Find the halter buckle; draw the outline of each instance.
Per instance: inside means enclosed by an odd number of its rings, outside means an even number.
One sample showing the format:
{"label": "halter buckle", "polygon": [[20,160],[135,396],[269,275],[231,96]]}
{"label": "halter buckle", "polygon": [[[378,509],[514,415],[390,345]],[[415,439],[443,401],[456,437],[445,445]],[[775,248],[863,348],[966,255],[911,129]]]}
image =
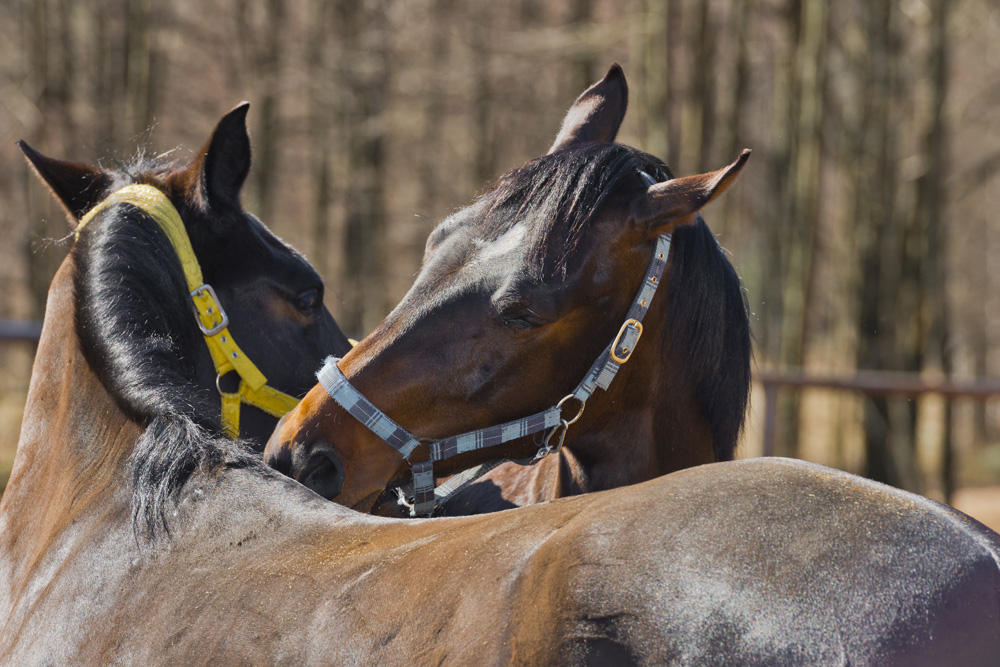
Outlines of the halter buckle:
{"label": "halter buckle", "polygon": [[190,292],[190,296],[194,299],[198,299],[208,295],[210,304],[204,313],[215,319],[214,309],[222,319],[209,328],[202,321],[202,309],[198,307],[197,301],[195,304],[198,314],[196,320],[199,327],[204,336],[208,337],[215,336],[229,326],[229,319],[227,314],[221,305],[218,298],[211,285],[204,283]]}
{"label": "halter buckle", "polygon": [[[621,328],[611,346],[610,355],[611,359],[619,364],[623,364],[628,361],[635,348],[635,345],[641,336],[643,330],[642,323],[632,317],[624,322]],[[617,353],[617,349],[626,333],[630,329],[635,331],[635,339],[630,347],[624,348],[620,357]]]}

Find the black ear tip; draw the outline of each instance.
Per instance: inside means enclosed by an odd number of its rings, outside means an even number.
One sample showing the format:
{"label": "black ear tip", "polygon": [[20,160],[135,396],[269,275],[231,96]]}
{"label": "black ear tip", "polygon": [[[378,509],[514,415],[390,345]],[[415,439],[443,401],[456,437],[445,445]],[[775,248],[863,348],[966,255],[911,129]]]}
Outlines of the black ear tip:
{"label": "black ear tip", "polygon": [[16,143],[17,146],[28,159],[34,162],[42,155],[23,140],[18,140]]}
{"label": "black ear tip", "polygon": [[745,148],[741,153],[734,164],[733,167],[737,169],[741,169],[745,165],[749,158],[752,152],[749,148]]}
{"label": "black ear tip", "polygon": [[250,105],[249,101],[242,101],[230,110],[226,115],[227,119],[245,124],[246,119]]}
{"label": "black ear tip", "polygon": [[244,101],[234,107],[223,116],[219,121],[216,127],[216,131],[222,131],[228,134],[235,132],[245,135],[247,134],[247,127],[246,118],[249,107],[249,102]]}
{"label": "black ear tip", "polygon": [[620,91],[621,101],[623,105],[627,104],[627,98],[628,90],[626,78],[622,67],[617,63],[613,63],[604,78],[599,85],[606,86],[611,85],[615,87]]}
{"label": "black ear tip", "polygon": [[44,180],[49,180],[42,176],[41,171],[50,160],[43,154],[32,147],[25,140],[18,140],[16,144],[30,164]]}

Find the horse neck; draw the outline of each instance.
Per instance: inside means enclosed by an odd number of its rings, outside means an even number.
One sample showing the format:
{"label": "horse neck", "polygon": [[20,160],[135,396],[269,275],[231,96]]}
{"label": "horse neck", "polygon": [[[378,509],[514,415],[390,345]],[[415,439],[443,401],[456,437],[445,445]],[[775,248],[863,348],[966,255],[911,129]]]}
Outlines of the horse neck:
{"label": "horse neck", "polygon": [[677,356],[679,352],[660,339],[667,320],[666,298],[651,305],[643,324],[645,334],[630,359],[620,370],[606,392],[598,391],[592,396],[580,421],[569,427],[566,444],[578,463],[573,474],[577,486],[587,491],[603,490],[642,482],[681,469],[715,461],[712,430],[696,399],[694,381],[678,370],[685,367]]}
{"label": "horse neck", "polygon": [[123,468],[133,445],[142,429],[123,414],[82,355],[74,327],[75,315],[72,256],[59,268],[48,294],[45,320],[35,359],[14,467],[0,506],[0,560],[15,569],[5,578],[13,588],[23,584],[61,533],[86,510],[98,504],[101,512],[128,512],[127,496],[112,491],[127,487]]}

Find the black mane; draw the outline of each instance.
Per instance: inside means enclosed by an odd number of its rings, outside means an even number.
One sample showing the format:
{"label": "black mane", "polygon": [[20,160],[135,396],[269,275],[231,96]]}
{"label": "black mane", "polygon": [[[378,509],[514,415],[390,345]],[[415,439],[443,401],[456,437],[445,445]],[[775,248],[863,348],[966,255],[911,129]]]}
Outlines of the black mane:
{"label": "black mane", "polygon": [[750,395],[752,347],[750,323],[745,293],[739,277],[709,228],[699,215],[697,223],[676,229],[672,236],[668,297],[670,301],[667,322],[661,334],[661,344],[666,345],[668,340],[680,352],[673,357],[681,359],[688,377],[698,378],[695,393],[698,404],[711,425],[716,461],[732,460],[744,425]]}
{"label": "black mane", "polygon": [[[129,461],[132,483],[132,513],[136,533],[154,534],[159,525],[166,530],[165,511],[168,502],[196,470],[228,466],[245,467],[260,464],[246,447],[210,433],[219,432],[219,400],[214,391],[204,389],[196,382],[195,367],[210,363],[208,351],[195,324],[180,263],[164,232],[141,211],[129,205],[118,205],[106,212],[86,230],[72,250],[75,259],[76,327],[83,354],[125,414],[146,427]],[[112,190],[132,182],[155,182],[157,173],[169,171],[173,165],[150,163],[119,176]]]}
{"label": "black mane", "polygon": [[[661,345],[674,344],[688,376],[698,378],[695,393],[699,406],[712,426],[716,460],[731,460],[744,425],[749,399],[752,349],[748,309],[741,281],[709,228],[700,217],[695,224],[676,229],[672,238],[669,298],[670,302],[668,320],[661,334]],[[487,241],[498,238],[521,220],[533,219],[527,240],[529,259],[536,280],[564,275],[568,261],[593,217],[619,187],[641,169],[659,181],[673,178],[669,169],[655,157],[621,144],[589,143],[546,155],[500,177],[497,187],[480,198],[486,209],[482,234]]]}

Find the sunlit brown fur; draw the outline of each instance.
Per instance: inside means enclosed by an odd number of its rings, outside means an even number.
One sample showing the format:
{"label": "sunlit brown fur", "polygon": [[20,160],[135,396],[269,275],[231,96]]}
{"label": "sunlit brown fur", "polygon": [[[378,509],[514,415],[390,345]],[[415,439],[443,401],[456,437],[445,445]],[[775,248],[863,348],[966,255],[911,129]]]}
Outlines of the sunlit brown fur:
{"label": "sunlit brown fur", "polygon": [[[50,550],[61,531],[98,500],[107,503],[110,487],[120,480],[125,462],[140,431],[139,426],[125,417],[102,387],[75,344],[67,344],[67,329],[72,329],[74,320],[72,262],[70,258],[58,271],[49,290],[45,322],[34,364],[17,457],[6,492],[0,501],[0,532],[5,536],[2,552],[5,562],[13,564],[8,580],[14,597],[18,597],[46,552]],[[100,510],[128,512],[127,504],[114,510],[106,505]],[[44,497],[38,497],[36,489],[45,489]],[[39,387],[48,387],[50,391],[40,392]]]}

